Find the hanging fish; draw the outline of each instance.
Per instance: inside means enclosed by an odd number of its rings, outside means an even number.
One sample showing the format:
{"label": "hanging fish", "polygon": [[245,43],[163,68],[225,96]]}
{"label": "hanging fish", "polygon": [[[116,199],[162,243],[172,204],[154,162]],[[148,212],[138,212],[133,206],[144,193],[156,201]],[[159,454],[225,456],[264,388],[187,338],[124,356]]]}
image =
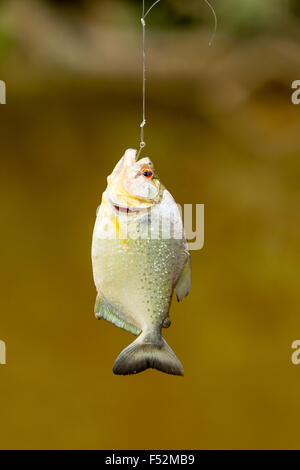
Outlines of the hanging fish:
{"label": "hanging fish", "polygon": [[96,299],[95,314],[97,318],[103,318],[138,336],[136,340],[121,352],[112,369],[115,374],[131,374],[140,372],[148,368],[154,368],[170,374],[183,375],[184,371],[180,362],[161,334],[162,327],[170,327],[169,310],[174,289],[179,301],[190,292],[191,280],[190,256],[179,209],[171,195],[160,181],[149,158],[136,159],[137,152],[133,149],[128,149],[107,179],[107,188],[103,194],[101,204],[98,210],[93,236],[92,249],[92,258],[94,279],[98,294]]}

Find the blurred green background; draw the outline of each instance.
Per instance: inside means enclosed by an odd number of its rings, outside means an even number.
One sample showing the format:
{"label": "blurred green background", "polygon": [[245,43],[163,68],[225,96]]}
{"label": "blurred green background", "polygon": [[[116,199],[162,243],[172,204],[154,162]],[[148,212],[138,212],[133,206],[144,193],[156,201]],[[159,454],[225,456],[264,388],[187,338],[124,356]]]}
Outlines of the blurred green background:
{"label": "blurred green background", "polygon": [[152,10],[147,21],[148,62],[146,148],[144,154],[152,158],[164,183],[179,203],[205,203],[205,244],[202,250],[192,252],[192,292],[181,304],[173,303],[171,310],[172,326],[164,335],[184,365],[185,378],[172,377],[152,370],[130,377],[113,376],[112,367],[116,356],[134,337],[104,321],[95,321],[93,311],[95,296],[90,257],[91,240],[96,210],[109,173],[126,148],[138,146],[141,115],[141,0],[67,1],[0,1],[0,78],[7,84],[7,105],[0,108],[1,162],[1,256],[0,339],[7,343],[7,365],[0,366],[0,447],[4,449],[133,449],[300,448],[300,367],[291,364],[291,341],[300,338],[299,291],[300,108],[291,103],[291,82],[300,78],[300,9],[298,0],[212,0],[220,22],[214,46],[207,45],[214,27],[211,12],[202,0],[164,0]]}

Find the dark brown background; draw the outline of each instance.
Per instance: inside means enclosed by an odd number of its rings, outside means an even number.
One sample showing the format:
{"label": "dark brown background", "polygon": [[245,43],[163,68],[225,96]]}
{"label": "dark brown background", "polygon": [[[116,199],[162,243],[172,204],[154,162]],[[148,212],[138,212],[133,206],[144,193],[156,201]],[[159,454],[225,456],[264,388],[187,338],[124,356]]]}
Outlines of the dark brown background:
{"label": "dark brown background", "polygon": [[140,1],[66,2],[8,1],[0,2],[0,78],[7,83],[7,105],[0,108],[1,162],[1,257],[0,338],[7,343],[7,365],[0,366],[0,448],[136,449],[225,448],[299,448],[300,368],[291,363],[291,341],[300,338],[299,295],[300,108],[291,104],[291,82],[300,78],[299,8],[296,2],[243,0],[226,2],[214,1],[220,24],[214,47],[207,46],[213,25],[209,9],[199,1],[162,1],[147,18],[149,55],[147,145],[145,153],[152,157],[163,182],[179,203],[205,203],[205,247],[192,253],[192,292],[180,305],[174,302],[171,313],[173,325],[164,335],[186,368],[184,379],[150,371],[131,377],[115,377],[111,368],[117,355],[134,337],[104,321],[97,322],[92,314],[95,296],[90,259],[91,239],[96,210],[109,173],[126,148],[137,146],[141,116],[141,54]]}

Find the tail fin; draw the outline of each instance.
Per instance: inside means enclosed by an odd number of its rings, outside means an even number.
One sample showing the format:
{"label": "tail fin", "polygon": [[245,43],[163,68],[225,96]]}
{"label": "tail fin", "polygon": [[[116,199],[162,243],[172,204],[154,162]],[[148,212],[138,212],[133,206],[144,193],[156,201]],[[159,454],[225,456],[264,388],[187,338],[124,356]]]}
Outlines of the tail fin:
{"label": "tail fin", "polygon": [[114,374],[125,375],[138,373],[143,371],[148,368],[153,368],[169,374],[184,376],[184,370],[182,365],[172,350],[161,335],[154,341],[149,341],[149,338],[143,332],[137,339],[121,352],[115,362],[113,369]]}

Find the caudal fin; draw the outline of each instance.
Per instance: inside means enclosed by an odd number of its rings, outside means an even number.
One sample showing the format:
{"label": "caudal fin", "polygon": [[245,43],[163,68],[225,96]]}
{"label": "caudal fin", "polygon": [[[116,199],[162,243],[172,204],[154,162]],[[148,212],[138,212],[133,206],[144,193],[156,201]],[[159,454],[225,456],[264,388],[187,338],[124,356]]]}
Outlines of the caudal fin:
{"label": "caudal fin", "polygon": [[125,375],[138,373],[143,371],[148,368],[153,368],[169,374],[184,376],[184,370],[182,365],[172,350],[161,335],[155,342],[149,341],[149,339],[143,332],[137,339],[121,352],[115,362],[113,369],[114,374]]}

